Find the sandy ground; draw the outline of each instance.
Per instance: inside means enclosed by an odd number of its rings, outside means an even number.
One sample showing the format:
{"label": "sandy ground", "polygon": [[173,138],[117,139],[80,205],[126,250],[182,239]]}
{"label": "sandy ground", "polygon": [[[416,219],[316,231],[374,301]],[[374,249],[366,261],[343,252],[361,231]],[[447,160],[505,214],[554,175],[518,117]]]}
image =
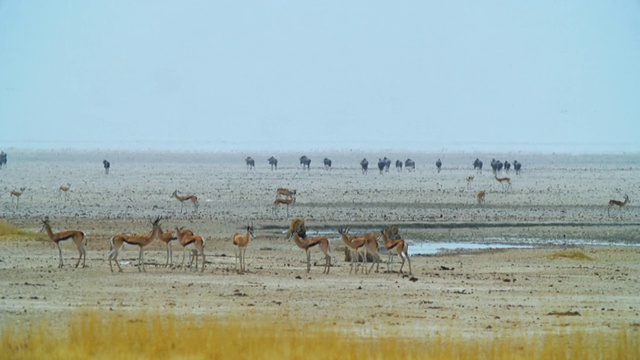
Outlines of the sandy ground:
{"label": "sandy ground", "polygon": [[[273,154],[37,151],[9,152],[9,167],[0,170],[1,218],[25,230],[39,231],[42,216],[49,216],[54,231],[77,229],[88,233],[87,268],[73,268],[79,254],[72,247],[63,249],[65,267],[59,270],[57,249],[49,239],[0,240],[0,324],[29,325],[44,318],[63,319],[79,310],[122,311],[150,308],[177,313],[224,314],[241,312],[274,314],[306,321],[323,319],[369,334],[395,331],[411,336],[453,328],[470,336],[489,336],[499,330],[546,331],[557,326],[578,325],[596,329],[615,330],[621,326],[640,327],[640,249],[639,244],[640,213],[632,200],[639,198],[640,159],[632,155],[542,155],[518,154],[517,159],[525,165],[522,174],[504,173],[512,179],[512,189],[504,190],[487,168],[492,156],[511,160],[512,155],[470,154],[383,154],[393,159],[416,159],[417,170],[379,174],[374,162],[383,155],[348,152],[309,155],[313,160],[310,172],[298,168],[298,154],[274,154],[280,161],[278,171],[270,171],[266,159]],[[387,224],[395,224],[414,247],[425,242],[471,242],[495,244],[534,244],[534,248],[481,251],[451,251],[427,256],[415,254],[411,257],[413,276],[400,276],[397,258],[389,273],[385,262],[377,273],[351,275],[337,227],[350,226],[352,234],[378,230]],[[137,249],[125,250],[121,256],[124,273],[111,273],[107,259],[109,237],[124,232],[141,234],[150,232],[149,218],[163,216],[163,229],[185,226],[206,237],[207,264],[204,273],[166,267],[165,245],[156,240],[145,248],[146,274],[136,268]],[[311,235],[322,234],[330,238],[333,263],[330,274],[322,274],[323,257],[317,248],[312,251],[313,268],[307,274],[304,252],[282,234],[293,216],[306,219]],[[247,250],[248,273],[237,274],[231,236],[253,222],[256,236]],[[295,188],[299,194],[287,217],[285,207],[273,211],[272,205],[277,187]],[[186,201],[182,213],[179,202],[169,196],[176,188],[183,194],[197,194],[201,202],[196,214]],[[627,194],[632,202],[607,214],[607,202]],[[579,251],[594,260],[549,257],[563,251]],[[476,156],[485,161],[485,172],[476,174],[470,166]],[[364,156],[370,160],[370,173],[362,175],[358,163]],[[480,190],[487,190],[486,204],[478,207],[474,195]],[[18,208],[9,191],[25,187]],[[333,158],[333,170],[325,171],[320,165],[324,156]],[[243,158],[249,155],[256,159],[256,170],[247,170]],[[103,157],[111,160],[111,172],[106,176],[102,168]],[[174,245],[173,263],[179,263],[183,251]],[[445,165],[439,174],[433,164],[439,156]],[[72,187],[66,196],[57,189],[68,182]],[[593,246],[591,241],[616,245]],[[469,185],[465,179],[472,174],[475,178]]]}

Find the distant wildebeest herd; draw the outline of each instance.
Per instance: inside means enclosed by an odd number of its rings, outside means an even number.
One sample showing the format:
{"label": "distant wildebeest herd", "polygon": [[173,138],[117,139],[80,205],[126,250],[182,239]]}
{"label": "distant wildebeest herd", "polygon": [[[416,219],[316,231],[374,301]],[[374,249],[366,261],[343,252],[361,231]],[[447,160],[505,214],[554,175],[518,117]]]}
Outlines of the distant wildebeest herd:
{"label": "distant wildebeest herd", "polygon": [[[404,161],[396,160],[395,166],[398,171],[402,171],[403,167],[411,172],[416,169],[416,162],[409,158]],[[386,157],[378,159],[377,164],[381,174],[389,171],[391,164],[391,160]],[[311,170],[311,160],[308,156],[304,155],[299,158],[299,166],[304,170]],[[273,171],[278,170],[278,159],[271,155],[267,160],[271,170]],[[256,164],[254,159],[250,156],[245,158],[245,163],[247,167],[247,170],[255,170]],[[322,162],[324,170],[331,170],[333,162],[330,158],[325,157]],[[368,173],[368,167],[369,161],[364,157],[360,162],[360,166],[364,174]],[[443,163],[438,159],[436,165],[439,172]]]}
{"label": "distant wildebeest herd", "polygon": [[[491,163],[492,171],[496,174],[503,171],[510,172],[512,165],[517,175],[519,175],[523,165],[515,159],[512,164],[508,160],[504,161],[492,159]],[[404,162],[399,159],[395,161],[395,169],[402,172],[403,168],[409,171],[415,170],[417,164],[412,159],[408,158]],[[377,164],[380,174],[388,172],[393,161],[386,156],[378,159]],[[311,166],[311,159],[306,155],[299,157],[299,166],[304,170],[310,170]],[[278,160],[273,155],[266,160],[273,171],[278,169]],[[363,174],[368,174],[369,161],[364,157],[359,164]],[[483,168],[483,163],[480,159],[476,158],[472,164],[473,169],[481,173]],[[255,160],[249,156],[244,159],[248,170],[255,170]],[[325,170],[331,170],[332,166],[332,159],[324,157],[323,164]],[[438,174],[443,168],[443,161],[439,157],[435,163]]]}

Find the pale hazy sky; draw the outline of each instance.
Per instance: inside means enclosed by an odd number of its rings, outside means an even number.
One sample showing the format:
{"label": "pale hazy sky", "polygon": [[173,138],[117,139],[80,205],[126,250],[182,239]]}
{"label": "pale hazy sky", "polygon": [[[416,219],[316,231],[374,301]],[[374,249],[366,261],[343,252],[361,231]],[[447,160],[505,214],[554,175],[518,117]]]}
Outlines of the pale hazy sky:
{"label": "pale hazy sky", "polygon": [[0,0],[0,147],[58,147],[210,149],[423,149],[427,150],[532,149],[571,151],[640,151],[640,4],[639,0],[581,1],[327,1],[246,1],[72,0],[66,1]]}

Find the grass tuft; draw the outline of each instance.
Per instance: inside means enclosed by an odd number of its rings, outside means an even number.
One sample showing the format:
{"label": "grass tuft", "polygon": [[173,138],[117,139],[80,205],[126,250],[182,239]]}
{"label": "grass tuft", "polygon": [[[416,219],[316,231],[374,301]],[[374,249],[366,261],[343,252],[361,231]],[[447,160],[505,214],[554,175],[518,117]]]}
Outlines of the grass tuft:
{"label": "grass tuft", "polygon": [[41,234],[35,233],[23,230],[22,230],[0,218],[0,240],[30,239],[41,239],[45,237]]}

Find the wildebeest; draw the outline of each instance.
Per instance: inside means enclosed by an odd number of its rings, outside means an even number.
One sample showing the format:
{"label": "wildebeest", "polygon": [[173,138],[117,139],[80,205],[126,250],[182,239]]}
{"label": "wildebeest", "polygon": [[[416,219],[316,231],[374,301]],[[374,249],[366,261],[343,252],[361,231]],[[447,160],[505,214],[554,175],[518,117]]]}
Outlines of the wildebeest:
{"label": "wildebeest", "polygon": [[379,167],[380,174],[383,174],[384,169],[386,164],[384,160],[379,158],[378,162],[377,163],[378,169]]}
{"label": "wildebeest", "polygon": [[398,171],[402,171],[403,163],[401,160],[396,160],[395,164],[396,168]]}
{"label": "wildebeest", "polygon": [[410,171],[415,170],[415,162],[409,158],[405,161],[405,168],[406,168]]}
{"label": "wildebeest", "polygon": [[369,164],[367,159],[365,158],[363,158],[360,163],[362,171],[362,173],[367,174],[368,172],[368,164]]}
{"label": "wildebeest", "polygon": [[255,168],[255,160],[251,157],[247,157],[245,160],[247,167],[248,170],[251,170]]}
{"label": "wildebeest", "polygon": [[476,158],[474,162],[473,161],[473,166],[474,170],[478,170],[476,171],[480,173],[482,172],[483,162],[477,158]]}
{"label": "wildebeest", "polygon": [[511,165],[507,159],[504,163],[504,167],[505,171],[508,171],[506,172],[510,171]]}
{"label": "wildebeest", "polygon": [[442,163],[439,157],[438,159],[435,164],[436,164],[437,170],[438,174],[439,173],[441,169]]}
{"label": "wildebeest", "polygon": [[103,160],[103,166],[105,170],[105,174],[108,174],[109,172],[110,166],[110,162],[106,160]]}
{"label": "wildebeest", "polygon": [[7,154],[3,151],[1,151],[0,154],[0,169],[6,165],[7,163]]}
{"label": "wildebeest", "polygon": [[514,160],[513,164],[516,175],[519,175],[521,170],[522,164],[520,163],[516,160]]}
{"label": "wildebeest", "polygon": [[271,169],[272,170],[277,170],[278,161],[275,157],[271,156],[268,160],[269,165],[270,163]]}
{"label": "wildebeest", "polygon": [[328,158],[324,158],[323,162],[325,170],[331,170],[332,163],[331,159]]}
{"label": "wildebeest", "polygon": [[304,171],[305,167],[308,171],[310,168],[311,159],[306,156],[307,155],[303,155],[299,160],[300,160],[300,164],[301,164]]}
{"label": "wildebeest", "polygon": [[494,174],[501,171],[504,165],[501,161],[493,159],[492,158],[491,165],[492,169]]}
{"label": "wildebeest", "polygon": [[389,158],[385,157],[383,158],[385,171],[388,172],[390,168],[391,164],[391,160]]}

